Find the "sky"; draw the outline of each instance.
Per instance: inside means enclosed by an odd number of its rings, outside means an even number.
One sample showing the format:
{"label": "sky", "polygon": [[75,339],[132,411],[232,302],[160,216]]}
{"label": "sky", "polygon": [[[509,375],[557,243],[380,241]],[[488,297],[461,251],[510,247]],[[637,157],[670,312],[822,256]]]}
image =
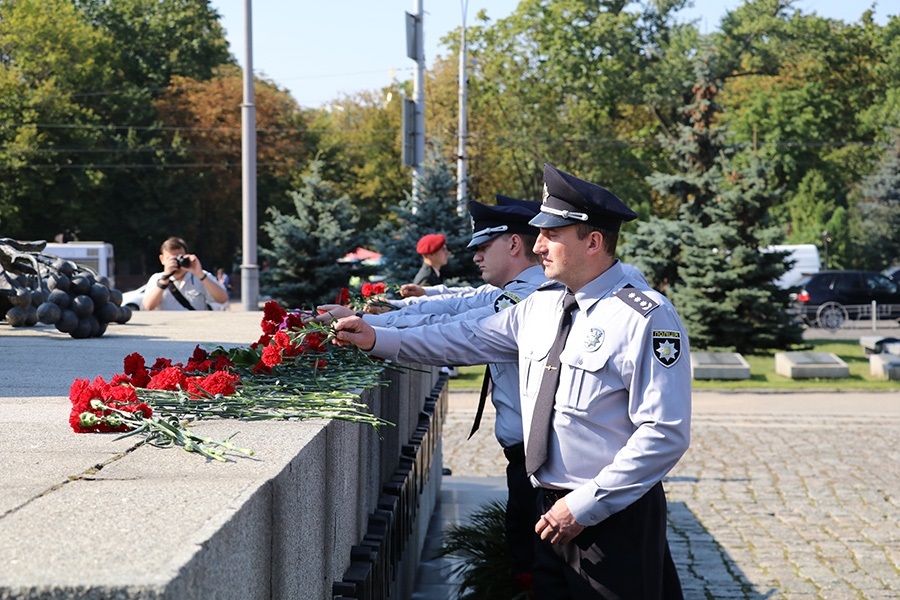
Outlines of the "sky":
{"label": "sky", "polygon": [[[342,97],[364,90],[377,90],[390,84],[392,76],[400,81],[412,79],[414,62],[406,56],[405,12],[415,12],[416,0],[334,0],[330,1],[276,0],[256,0],[252,5],[253,66],[255,73],[288,90],[301,106],[315,108]],[[430,67],[437,55],[448,53],[439,40],[462,24],[464,11],[467,25],[476,24],[476,14],[484,8],[492,21],[509,16],[518,4],[518,0],[420,0],[424,11],[425,65]],[[245,63],[244,0],[211,0],[211,5],[221,16],[231,51],[241,65]],[[807,14],[811,13],[854,23],[875,0],[798,0],[794,6]],[[698,20],[702,32],[714,31],[726,11],[741,5],[742,0],[694,0],[694,6],[682,12],[680,16],[684,21]],[[875,21],[884,25],[894,0],[879,0],[875,10]],[[891,14],[900,14],[900,8],[893,8]]]}

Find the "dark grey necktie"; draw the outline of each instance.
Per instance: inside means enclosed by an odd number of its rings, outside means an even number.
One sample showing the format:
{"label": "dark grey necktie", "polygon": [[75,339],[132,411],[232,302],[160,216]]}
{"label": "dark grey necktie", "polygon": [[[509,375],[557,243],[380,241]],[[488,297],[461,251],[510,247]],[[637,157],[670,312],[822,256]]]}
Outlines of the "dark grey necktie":
{"label": "dark grey necktie", "polygon": [[560,322],[558,332],[548,356],[534,408],[526,454],[526,471],[529,476],[534,474],[544,463],[547,459],[548,451],[548,444],[552,417],[559,380],[560,354],[565,345],[571,326],[571,312],[577,305],[574,295],[569,291],[563,298],[563,312]]}

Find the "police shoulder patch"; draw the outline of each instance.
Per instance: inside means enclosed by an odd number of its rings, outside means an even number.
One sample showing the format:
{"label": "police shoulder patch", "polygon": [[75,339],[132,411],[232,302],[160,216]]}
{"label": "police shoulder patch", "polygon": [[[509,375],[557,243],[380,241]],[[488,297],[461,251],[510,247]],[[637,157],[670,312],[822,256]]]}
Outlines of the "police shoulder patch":
{"label": "police shoulder patch", "polygon": [[669,367],[675,364],[681,356],[681,339],[680,332],[676,331],[660,330],[652,330],[652,347],[654,356],[664,367]]}
{"label": "police shoulder patch", "polygon": [[652,310],[660,305],[648,297],[632,285],[628,284],[616,293],[614,295],[643,316],[647,316]]}
{"label": "police shoulder patch", "polygon": [[504,292],[494,300],[493,307],[496,312],[500,312],[520,302],[521,298],[510,292]]}

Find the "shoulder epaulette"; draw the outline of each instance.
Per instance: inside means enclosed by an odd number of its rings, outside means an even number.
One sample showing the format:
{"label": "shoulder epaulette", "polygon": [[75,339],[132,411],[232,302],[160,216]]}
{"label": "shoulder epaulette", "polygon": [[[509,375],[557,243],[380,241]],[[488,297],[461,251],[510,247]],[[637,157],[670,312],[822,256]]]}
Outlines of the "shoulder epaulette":
{"label": "shoulder epaulette", "polygon": [[540,291],[557,290],[562,289],[566,286],[556,281],[552,280],[548,280],[539,286],[536,291]]}
{"label": "shoulder epaulette", "polygon": [[628,284],[616,293],[614,295],[643,316],[647,316],[650,312],[658,306],[658,303],[652,300],[632,285]]}

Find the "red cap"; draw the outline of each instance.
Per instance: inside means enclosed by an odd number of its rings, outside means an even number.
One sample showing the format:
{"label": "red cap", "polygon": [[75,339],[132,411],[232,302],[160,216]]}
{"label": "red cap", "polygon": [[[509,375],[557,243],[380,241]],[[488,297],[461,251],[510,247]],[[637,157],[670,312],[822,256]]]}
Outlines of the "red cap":
{"label": "red cap", "polygon": [[416,251],[421,255],[425,255],[432,254],[436,252],[446,245],[446,239],[444,235],[440,234],[426,234],[417,242]]}

